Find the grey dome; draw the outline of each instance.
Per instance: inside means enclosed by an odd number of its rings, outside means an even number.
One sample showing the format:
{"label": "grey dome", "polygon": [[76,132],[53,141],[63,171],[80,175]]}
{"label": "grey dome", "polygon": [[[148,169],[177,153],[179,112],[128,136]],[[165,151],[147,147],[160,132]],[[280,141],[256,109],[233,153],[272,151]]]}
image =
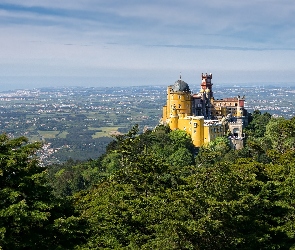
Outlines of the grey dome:
{"label": "grey dome", "polygon": [[179,91],[188,92],[190,91],[189,87],[187,83],[181,80],[178,80],[178,82],[177,80],[173,86],[173,91]]}

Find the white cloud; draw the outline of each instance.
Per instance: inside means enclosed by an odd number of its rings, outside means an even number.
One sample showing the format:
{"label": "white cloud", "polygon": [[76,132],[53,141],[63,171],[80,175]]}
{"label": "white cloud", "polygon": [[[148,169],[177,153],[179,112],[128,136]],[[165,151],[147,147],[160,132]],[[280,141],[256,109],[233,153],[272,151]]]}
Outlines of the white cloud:
{"label": "white cloud", "polygon": [[[229,0],[222,1],[212,0],[204,1],[186,0],[114,1],[110,0],[99,1],[89,0],[71,1],[67,0],[59,1],[38,1],[2,0],[0,7],[0,46],[0,74],[8,76],[15,75],[40,76],[44,75],[61,76],[73,75],[80,76],[112,76],[112,72],[119,72],[119,76],[125,77],[125,72],[134,72],[133,77],[142,77],[146,74],[145,78],[149,76],[152,71],[165,72],[166,76],[172,72],[187,71],[188,76],[197,71],[216,71],[220,72],[229,70],[243,72],[248,70],[266,72],[278,70],[285,70],[290,71],[295,63],[294,48],[295,41],[294,18],[295,6],[291,0],[274,1],[256,0],[243,1]],[[248,75],[242,74],[244,78]]]}

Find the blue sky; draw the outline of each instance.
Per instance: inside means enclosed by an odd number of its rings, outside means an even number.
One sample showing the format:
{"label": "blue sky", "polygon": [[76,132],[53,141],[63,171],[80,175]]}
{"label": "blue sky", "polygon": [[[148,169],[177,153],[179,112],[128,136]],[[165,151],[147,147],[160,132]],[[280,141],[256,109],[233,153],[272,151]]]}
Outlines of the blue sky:
{"label": "blue sky", "polygon": [[172,84],[178,79],[181,71],[182,79],[191,84],[200,85],[200,73],[213,73],[213,82],[217,84],[295,83],[295,2],[291,0],[210,0],[204,1],[192,0],[76,0],[0,0],[0,89],[45,86],[69,86],[74,85],[89,86],[164,85]]}

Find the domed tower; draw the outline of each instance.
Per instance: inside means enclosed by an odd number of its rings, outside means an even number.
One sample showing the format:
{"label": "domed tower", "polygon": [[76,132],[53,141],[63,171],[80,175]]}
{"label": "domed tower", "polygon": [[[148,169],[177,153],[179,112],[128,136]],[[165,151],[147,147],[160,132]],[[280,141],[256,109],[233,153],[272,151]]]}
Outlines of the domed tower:
{"label": "domed tower", "polygon": [[181,81],[181,78],[175,82],[174,85],[168,87],[167,90],[167,106],[165,112],[166,110],[166,119],[165,118],[165,114],[163,114],[163,120],[164,120],[171,117],[174,109],[175,109],[177,114],[185,114],[186,116],[190,116],[192,112],[192,106],[191,99],[192,101],[191,93],[190,89],[187,83],[182,80]]}

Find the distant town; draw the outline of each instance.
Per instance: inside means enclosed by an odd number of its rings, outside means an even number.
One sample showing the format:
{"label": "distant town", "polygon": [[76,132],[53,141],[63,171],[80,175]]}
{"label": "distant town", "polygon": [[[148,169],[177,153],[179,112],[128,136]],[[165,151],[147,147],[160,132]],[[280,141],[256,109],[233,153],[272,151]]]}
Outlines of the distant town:
{"label": "distant town", "polygon": [[[40,141],[44,143],[41,159],[44,164],[49,164],[63,162],[69,160],[84,160],[97,158],[105,152],[106,147],[114,135],[127,132],[133,125],[138,124],[142,130],[155,127],[159,122],[162,115],[162,107],[166,101],[166,86],[157,86],[119,87],[90,88],[78,87],[56,88],[43,88],[28,90],[19,90],[0,92],[0,131],[12,137],[26,136],[31,141]],[[273,86],[234,86],[230,87],[215,84],[214,89],[214,95],[215,99],[226,96],[233,97],[240,95],[245,95],[245,108],[250,112],[257,110],[270,113],[275,117],[281,116],[288,118],[295,116],[295,87]],[[189,84],[193,93],[199,91],[199,84]]]}

